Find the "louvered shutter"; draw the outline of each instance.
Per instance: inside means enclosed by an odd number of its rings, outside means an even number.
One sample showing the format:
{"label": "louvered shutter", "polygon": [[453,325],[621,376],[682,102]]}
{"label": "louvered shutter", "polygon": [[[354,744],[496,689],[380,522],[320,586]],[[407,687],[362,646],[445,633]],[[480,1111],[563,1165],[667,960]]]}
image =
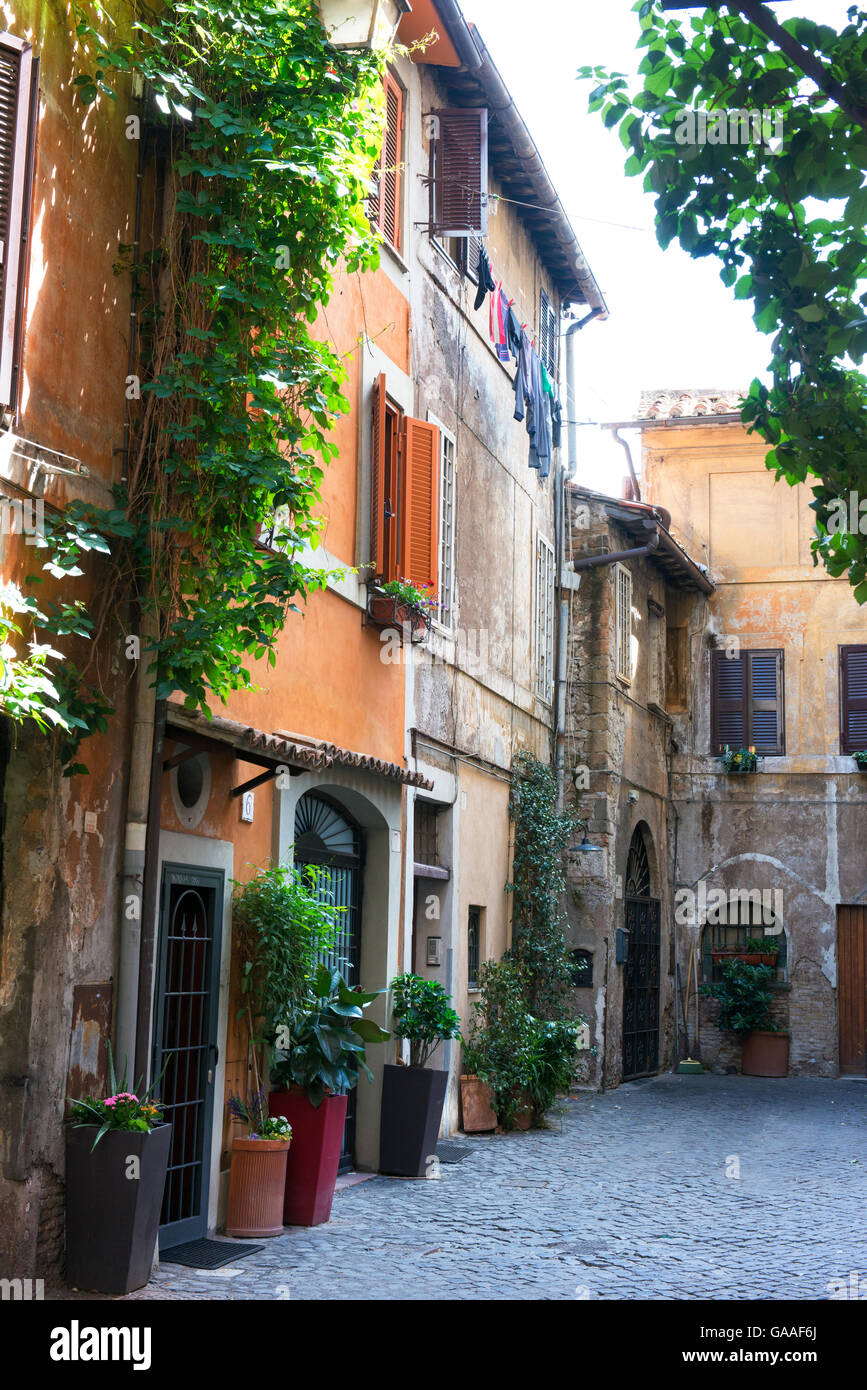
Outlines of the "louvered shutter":
{"label": "louvered shutter", "polygon": [[480,234],[472,234],[466,238],[464,243],[466,258],[466,264],[463,268],[468,277],[478,284],[478,273],[479,257],[483,244],[483,240]]}
{"label": "louvered shutter", "polygon": [[385,94],[385,119],[382,152],[375,165],[371,181],[372,185],[367,206],[369,220],[382,231],[383,235],[397,250],[401,247],[401,170],[404,116],[404,95],[402,89],[391,73],[386,73],[384,84]]}
{"label": "louvered shutter", "polygon": [[557,327],[555,311],[546,293],[543,289],[540,296],[540,316],[539,343],[540,355],[553,381],[556,373],[557,345]]}
{"label": "louvered shutter", "polygon": [[748,656],[750,676],[750,695],[751,701],[749,742],[757,752],[783,752],[782,704],[782,652],[749,652]]}
{"label": "louvered shutter", "polygon": [[17,402],[19,382],[18,358],[22,324],[23,284],[27,266],[26,243],[29,227],[30,188],[33,170],[29,169],[31,120],[35,115],[35,67],[31,45],[9,34],[0,36],[0,406],[14,408]]}
{"label": "louvered shutter", "polygon": [[841,674],[841,752],[850,753],[867,748],[867,645],[847,645],[840,648]]}
{"label": "louvered shutter", "polygon": [[374,384],[372,412],[371,495],[371,561],[375,577],[382,577],[385,560],[386,450],[386,374],[381,374]]}
{"label": "louvered shutter", "polygon": [[726,746],[737,749],[746,746],[747,726],[746,687],[747,676],[745,657],[730,658],[723,652],[717,651],[712,654],[712,698],[713,752],[718,753]]}
{"label": "louvered shutter", "polygon": [[400,575],[419,587],[429,586],[435,594],[438,579],[439,557],[439,430],[434,424],[406,417],[403,428],[403,460],[404,472],[402,498]]}
{"label": "louvered shutter", "polygon": [[430,233],[436,236],[465,236],[473,232],[486,234],[488,219],[488,150],[487,109],[468,108],[436,111],[432,113],[438,120],[438,138],[431,139],[430,218]]}

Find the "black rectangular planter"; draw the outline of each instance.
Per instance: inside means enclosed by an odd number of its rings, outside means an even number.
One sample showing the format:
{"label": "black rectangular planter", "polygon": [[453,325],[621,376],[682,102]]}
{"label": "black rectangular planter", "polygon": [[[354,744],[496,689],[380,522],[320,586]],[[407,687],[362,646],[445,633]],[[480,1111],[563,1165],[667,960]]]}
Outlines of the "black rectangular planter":
{"label": "black rectangular planter", "polygon": [[166,1176],[172,1125],[160,1124],[149,1133],[117,1130],[106,1132],[93,1150],[97,1126],[69,1126],[66,1135],[66,1275],[68,1284],[80,1290],[123,1295],[146,1285],[151,1274]]}
{"label": "black rectangular planter", "polygon": [[448,1071],[386,1064],[384,1068],[381,1116],[379,1169],[382,1173],[413,1178],[426,1176],[426,1160],[435,1154],[448,1079]]}

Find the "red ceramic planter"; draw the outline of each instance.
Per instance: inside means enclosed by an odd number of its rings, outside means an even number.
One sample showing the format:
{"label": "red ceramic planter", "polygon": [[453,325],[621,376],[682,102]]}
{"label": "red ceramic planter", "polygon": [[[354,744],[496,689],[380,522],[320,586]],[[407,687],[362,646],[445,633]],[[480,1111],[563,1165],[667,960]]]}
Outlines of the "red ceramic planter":
{"label": "red ceramic planter", "polygon": [[314,1226],[329,1221],[339,1165],[348,1098],[344,1095],[327,1097],[318,1108],[313,1107],[302,1089],[294,1087],[287,1091],[271,1093],[269,1099],[270,1115],[287,1117],[292,1126],[293,1140],[287,1164],[283,1218],[285,1225]]}

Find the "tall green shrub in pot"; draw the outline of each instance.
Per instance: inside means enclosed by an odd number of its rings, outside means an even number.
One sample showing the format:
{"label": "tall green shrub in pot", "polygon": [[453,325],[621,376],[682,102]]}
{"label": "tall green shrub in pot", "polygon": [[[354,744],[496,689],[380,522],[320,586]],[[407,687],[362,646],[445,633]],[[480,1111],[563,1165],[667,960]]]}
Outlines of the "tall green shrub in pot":
{"label": "tall green shrub in pot", "polygon": [[721,1004],[717,1024],[721,1030],[733,1032],[742,1044],[742,1073],[748,1075],[779,1077],[788,1074],[789,1035],[778,1027],[771,1013],[772,995],[770,984],[776,973],[768,965],[751,965],[734,957],[724,964],[722,981],[703,984],[700,992]]}
{"label": "tall green shrub in pot", "polygon": [[420,1177],[425,1175],[428,1162],[434,1157],[448,1081],[448,1070],[426,1068],[426,1064],[440,1042],[460,1038],[460,1021],[443,986],[408,972],[392,980],[393,1032],[410,1043],[410,1066],[386,1065],[384,1069],[380,1137],[380,1170],[397,1176]]}

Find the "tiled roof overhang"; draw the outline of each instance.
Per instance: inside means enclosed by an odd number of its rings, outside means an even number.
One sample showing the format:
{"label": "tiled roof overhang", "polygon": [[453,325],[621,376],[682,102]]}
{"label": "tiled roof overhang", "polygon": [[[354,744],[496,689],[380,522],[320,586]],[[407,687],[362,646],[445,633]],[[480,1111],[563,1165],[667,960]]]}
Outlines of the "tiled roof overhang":
{"label": "tiled roof overhang", "polygon": [[518,208],[565,304],[585,304],[601,318],[608,318],[608,308],[544,164],[541,155],[477,29],[467,23],[456,0],[435,0],[436,7],[463,64],[460,68],[439,68],[439,76],[457,106],[488,108],[489,158],[504,197],[531,205]]}
{"label": "tiled roof overhang", "polygon": [[352,767],[405,785],[432,790],[434,785],[429,779],[398,764],[343,748],[332,743],[307,739],[299,736],[265,732],[232,720],[215,716],[209,719],[199,711],[191,711],[174,702],[169,702],[167,710],[167,729],[182,740],[185,733],[232,749],[240,760],[267,767],[285,765],[297,771],[319,770],[336,766]]}

